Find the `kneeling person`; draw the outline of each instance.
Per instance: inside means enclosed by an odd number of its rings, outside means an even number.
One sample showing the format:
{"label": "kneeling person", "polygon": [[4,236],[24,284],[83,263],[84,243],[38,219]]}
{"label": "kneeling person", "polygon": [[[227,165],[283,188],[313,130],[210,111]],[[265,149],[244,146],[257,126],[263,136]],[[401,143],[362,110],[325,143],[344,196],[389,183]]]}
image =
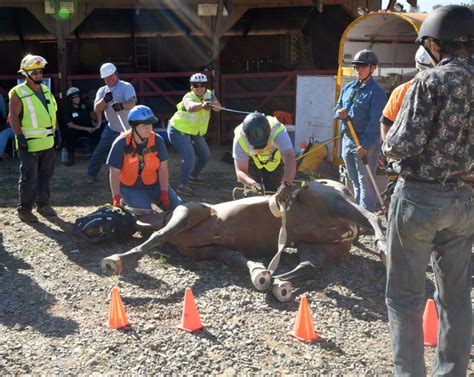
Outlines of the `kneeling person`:
{"label": "kneeling person", "polygon": [[291,193],[291,189],[296,172],[296,159],[291,140],[284,125],[279,122],[276,118],[256,112],[247,115],[242,124],[236,127],[234,132],[233,149],[234,164],[237,180],[243,183],[258,192],[263,192],[262,182],[266,190],[277,191],[277,200],[286,201]]}
{"label": "kneeling person", "polygon": [[107,160],[110,171],[110,185],[113,198],[113,205],[120,208],[123,204],[136,210],[140,213],[146,213],[152,210],[151,204],[154,203],[164,210],[173,209],[183,202],[168,184],[169,177],[168,168],[168,155],[165,143],[161,137],[153,131],[152,125],[158,121],[149,107],[138,105],[131,109],[128,115],[128,119],[131,129],[118,137],[113,144]]}

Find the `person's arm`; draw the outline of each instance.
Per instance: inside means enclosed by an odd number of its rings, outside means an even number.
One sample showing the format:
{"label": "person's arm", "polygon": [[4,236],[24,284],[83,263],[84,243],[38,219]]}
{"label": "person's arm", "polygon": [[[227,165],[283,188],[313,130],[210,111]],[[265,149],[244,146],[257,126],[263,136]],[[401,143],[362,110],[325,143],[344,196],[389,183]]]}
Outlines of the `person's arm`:
{"label": "person's arm", "polygon": [[126,101],[127,102],[122,103],[124,111],[125,110],[129,110],[133,108],[136,105],[137,101],[136,97],[134,95],[133,97]]}
{"label": "person's arm", "polygon": [[120,194],[120,172],[121,170],[111,166],[109,166],[109,180],[112,197],[113,197],[118,194]]}
{"label": "person's arm", "polygon": [[333,117],[336,119],[346,119],[348,115],[348,113],[343,104],[343,97],[344,97],[347,86],[345,86],[341,92],[341,93],[334,109],[333,113]]}
{"label": "person's arm", "polygon": [[284,173],[282,179],[283,182],[293,183],[296,173],[296,160],[294,151],[292,148],[281,152],[282,159],[284,163]]}
{"label": "person's arm", "polygon": [[249,161],[247,160],[234,160],[235,174],[236,172],[237,181],[242,183],[248,186],[251,186],[257,182],[248,174],[249,166]]}
{"label": "person's arm", "polygon": [[9,109],[10,119],[11,125],[14,132],[17,136],[22,134],[21,125],[20,115],[22,110],[22,103],[17,94],[13,93],[10,99],[9,105]]}
{"label": "person's arm", "polygon": [[111,92],[107,91],[105,87],[101,87],[97,92],[96,97],[94,101],[94,111],[98,113],[102,113],[106,108],[109,102],[113,100],[113,95]]}
{"label": "person's arm", "polygon": [[184,101],[183,105],[188,112],[197,112],[206,108],[205,102],[195,102],[189,99]]}
{"label": "person's arm", "polygon": [[382,151],[387,157],[395,159],[406,159],[420,154],[428,140],[433,119],[437,116],[437,111],[428,113],[426,109],[437,109],[433,102],[437,97],[437,88],[435,82],[431,88],[427,83],[432,80],[422,80],[415,79],[410,90],[406,94],[402,104],[402,107],[393,125],[387,134],[386,139],[382,147]]}
{"label": "person's arm", "polygon": [[161,161],[160,164],[160,168],[159,166],[158,172],[160,187],[161,191],[168,191],[169,181],[169,172],[168,161]]}
{"label": "person's arm", "polygon": [[72,122],[69,122],[66,124],[68,128],[77,129],[75,130],[90,132],[94,130],[93,128],[81,126],[76,124]]}

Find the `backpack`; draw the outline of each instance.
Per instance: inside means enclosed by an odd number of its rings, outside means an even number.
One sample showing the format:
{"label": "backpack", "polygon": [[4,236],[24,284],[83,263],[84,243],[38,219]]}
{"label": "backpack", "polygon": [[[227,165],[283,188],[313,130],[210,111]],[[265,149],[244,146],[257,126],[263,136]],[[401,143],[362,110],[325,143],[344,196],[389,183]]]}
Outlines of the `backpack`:
{"label": "backpack", "polygon": [[109,204],[101,207],[92,213],[83,217],[76,219],[73,230],[74,236],[89,242],[94,243],[105,241],[124,241],[130,238],[136,231],[136,219],[129,211],[113,207]]}

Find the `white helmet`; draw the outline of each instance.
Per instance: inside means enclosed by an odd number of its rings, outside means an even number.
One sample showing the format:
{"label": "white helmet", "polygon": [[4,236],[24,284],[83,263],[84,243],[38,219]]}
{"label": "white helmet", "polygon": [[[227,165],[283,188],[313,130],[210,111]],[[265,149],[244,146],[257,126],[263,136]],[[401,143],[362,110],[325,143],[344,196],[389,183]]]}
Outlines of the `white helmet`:
{"label": "white helmet", "polygon": [[75,94],[79,94],[80,93],[80,89],[76,87],[72,87],[68,88],[66,93],[67,97],[69,97]]}
{"label": "white helmet", "polygon": [[415,55],[415,60],[416,68],[420,70],[423,70],[434,67],[433,66],[429,55],[423,46],[420,46],[417,51]]}
{"label": "white helmet", "polygon": [[102,79],[103,79],[110,76],[116,72],[117,70],[116,66],[112,63],[104,63],[100,68],[100,75]]}
{"label": "white helmet", "polygon": [[190,84],[195,83],[207,83],[208,81],[207,77],[205,74],[199,73],[194,73],[190,78]]}
{"label": "white helmet", "polygon": [[23,74],[27,71],[38,69],[43,69],[47,63],[46,59],[40,56],[36,55],[28,54],[22,60],[20,64],[20,68],[17,72]]}

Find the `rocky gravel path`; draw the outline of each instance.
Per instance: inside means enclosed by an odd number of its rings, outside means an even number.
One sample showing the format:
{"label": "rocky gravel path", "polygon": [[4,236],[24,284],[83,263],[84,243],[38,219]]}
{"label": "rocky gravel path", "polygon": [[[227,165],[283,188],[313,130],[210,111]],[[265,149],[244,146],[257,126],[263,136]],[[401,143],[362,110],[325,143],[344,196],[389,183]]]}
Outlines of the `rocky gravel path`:
{"label": "rocky gravel path", "polygon": [[[80,163],[72,168],[58,167],[53,188],[59,215],[53,222],[45,220],[33,227],[17,221],[14,206],[15,195],[16,166],[13,161],[2,170],[0,182],[5,189],[0,201],[0,375],[37,374],[83,375],[188,374],[247,375],[251,374],[284,375],[316,374],[325,375],[391,375],[390,342],[384,298],[385,271],[383,266],[370,251],[373,247],[371,236],[361,237],[361,247],[354,247],[343,261],[316,273],[313,280],[302,284],[293,303],[279,303],[272,295],[254,291],[247,273],[232,270],[215,262],[198,262],[180,255],[168,245],[144,257],[134,269],[129,269],[120,277],[106,277],[100,269],[100,261],[105,256],[127,250],[143,241],[138,233],[127,243],[119,245],[88,245],[75,240],[70,233],[76,217],[90,212],[109,198],[106,173],[102,174],[96,188],[83,187],[80,181],[86,166]],[[200,187],[194,200],[216,202],[229,199],[234,177],[230,166],[214,160],[207,171],[206,177],[214,177],[209,187]],[[298,342],[286,334],[293,328],[298,309],[299,294],[307,294],[315,329],[322,339],[310,344]],[[192,287],[202,321],[206,326],[204,331],[192,334],[179,330],[185,287]],[[106,325],[111,290],[115,286],[119,287],[131,326],[124,330],[112,330]],[[290,268],[296,261],[293,255],[284,255],[280,269]],[[428,273],[427,297],[431,296],[434,289],[432,278]],[[432,349],[426,349],[426,361],[429,368],[433,357]]]}

